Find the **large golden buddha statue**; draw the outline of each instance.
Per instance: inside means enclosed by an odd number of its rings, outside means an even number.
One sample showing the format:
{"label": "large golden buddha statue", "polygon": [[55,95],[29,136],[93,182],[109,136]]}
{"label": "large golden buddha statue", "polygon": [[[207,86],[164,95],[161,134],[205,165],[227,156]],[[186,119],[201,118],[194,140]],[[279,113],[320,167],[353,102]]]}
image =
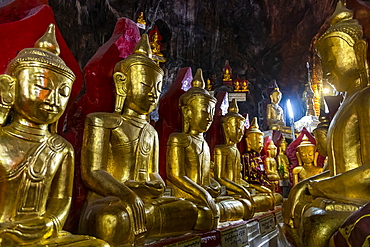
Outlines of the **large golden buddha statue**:
{"label": "large golden buddha statue", "polygon": [[370,163],[370,150],[368,146],[370,142],[370,117],[369,113],[370,101],[370,87],[367,87],[368,81],[368,70],[366,60],[367,43],[362,39],[362,28],[353,17],[352,12],[344,7],[340,1],[330,21],[331,26],[318,40],[316,44],[318,53],[321,58],[324,78],[340,92],[345,92],[345,97],[329,127],[327,139],[328,167],[329,171],[298,183],[292,190],[283,211],[285,223],[291,226],[293,230],[297,229],[296,238],[305,246],[327,246],[330,238],[351,212],[370,201],[369,185]]}
{"label": "large golden buddha statue", "polygon": [[192,201],[197,204],[199,212],[196,228],[204,230],[209,229],[216,228],[218,224],[218,218],[221,222],[233,220],[248,219],[253,215],[253,209],[250,201],[245,199],[236,200],[231,197],[219,197],[221,190],[221,186],[211,175],[211,164],[209,147],[203,135],[208,129],[212,123],[216,99],[207,92],[204,88],[204,82],[201,69],[198,69],[192,83],[192,87],[179,98],[179,106],[181,110],[183,122],[183,129],[181,133],[172,133],[168,139],[166,162],[168,185],[174,189],[175,196],[185,198]]}
{"label": "large golden buddha statue", "polygon": [[238,107],[234,98],[229,107],[229,112],[224,116],[221,119],[222,126],[225,139],[225,144],[216,146],[214,151],[215,173],[215,178],[220,184],[226,188],[228,194],[233,195],[239,195],[243,198],[250,200],[254,207],[256,212],[260,212],[267,211],[274,208],[274,198],[272,193],[256,193],[254,188],[250,186],[248,182],[242,177],[242,168],[239,151],[235,145],[240,142],[244,135],[245,118],[238,113]]}
{"label": "large golden buddha statue", "polygon": [[74,172],[74,154],[72,146],[54,131],[56,123],[63,113],[67,105],[75,75],[59,56],[60,51],[55,36],[55,26],[51,24],[45,34],[35,43],[35,47],[21,50],[8,66],[7,74],[0,75],[0,91],[2,114],[2,123],[6,123],[7,113],[12,110],[12,117],[9,125],[0,128],[0,148],[1,152],[0,169],[0,246],[109,246],[104,242],[88,236],[77,236],[61,231],[68,214],[71,203]]}
{"label": "large golden buddha statue", "polygon": [[133,54],[115,65],[113,77],[116,87],[116,96],[115,113],[93,113],[88,115],[85,123],[84,138],[81,163],[82,177],[89,191],[83,215],[80,221],[80,231],[94,236],[98,236],[114,246],[120,246],[124,244],[143,244],[143,236],[149,237],[171,235],[191,230],[196,223],[197,215],[197,207],[192,203],[176,197],[164,197],[165,184],[158,172],[158,151],[159,146],[157,133],[148,121],[149,113],[153,111],[157,105],[162,85],[163,71],[151,58],[151,52],[147,35],[144,34],[134,50]]}

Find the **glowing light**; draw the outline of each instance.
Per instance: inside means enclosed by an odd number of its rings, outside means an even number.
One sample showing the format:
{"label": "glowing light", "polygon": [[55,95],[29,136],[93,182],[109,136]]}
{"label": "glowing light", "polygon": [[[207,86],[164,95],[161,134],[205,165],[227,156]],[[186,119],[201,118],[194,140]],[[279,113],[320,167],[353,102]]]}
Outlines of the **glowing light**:
{"label": "glowing light", "polygon": [[287,105],[288,114],[291,119],[295,118],[294,117],[294,114],[290,100],[289,98],[286,103]]}
{"label": "glowing light", "polygon": [[330,93],[330,90],[328,88],[324,88],[323,90],[323,94],[326,95]]}

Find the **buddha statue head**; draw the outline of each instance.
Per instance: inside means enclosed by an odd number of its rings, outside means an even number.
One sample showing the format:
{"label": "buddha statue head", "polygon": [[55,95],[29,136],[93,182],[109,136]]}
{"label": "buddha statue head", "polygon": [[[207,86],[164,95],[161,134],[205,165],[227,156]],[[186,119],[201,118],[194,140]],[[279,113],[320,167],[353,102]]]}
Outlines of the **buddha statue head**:
{"label": "buddha statue head", "polygon": [[316,141],[317,145],[317,149],[322,156],[327,156],[327,136],[329,125],[329,121],[327,116],[320,116],[320,122],[317,127],[313,131]]}
{"label": "buddha statue head", "polygon": [[315,163],[314,162],[315,158],[315,150],[316,148],[314,144],[310,142],[307,136],[305,135],[304,135],[300,144],[300,145],[297,146],[297,157],[300,162],[300,163],[304,163],[302,165]]}
{"label": "buddha statue head", "polygon": [[221,118],[221,122],[225,139],[226,146],[227,145],[232,145],[240,142],[244,134],[244,128],[246,119],[241,115],[238,113],[239,111],[237,104],[235,99],[233,99],[230,104],[228,109],[228,113],[224,116]]}
{"label": "buddha statue head", "polygon": [[270,140],[269,144],[268,145],[266,150],[267,152],[267,156],[272,158],[276,157],[277,153],[277,148],[274,143],[273,140]]}
{"label": "buddha statue head", "polygon": [[206,132],[209,128],[213,120],[214,111],[217,100],[212,96],[204,89],[205,85],[202,73],[202,71],[199,67],[192,81],[192,87],[179,98],[179,106],[181,110],[183,121],[183,132],[189,134],[197,134]]}
{"label": "buddha statue head", "polygon": [[71,91],[72,85],[75,79],[75,75],[59,56],[60,50],[55,37],[55,28],[54,24],[50,24],[47,31],[35,44],[33,48],[26,48],[20,51],[16,57],[9,63],[6,74],[0,76],[0,107],[2,111],[1,120],[1,125],[5,122],[7,115],[12,107],[14,110],[14,116],[19,118],[31,125],[36,124],[49,125],[55,123],[62,115],[66,107]]}
{"label": "buddha statue head", "polygon": [[280,142],[279,149],[279,153],[281,154],[285,154],[287,147],[288,143],[286,141],[284,137],[283,137]]}
{"label": "buddha statue head", "polygon": [[272,104],[276,104],[276,105],[280,103],[282,97],[282,93],[281,92],[277,86],[277,83],[275,87],[271,92],[270,95],[270,99]]}
{"label": "buddha statue head", "polygon": [[147,34],[143,34],[140,40],[136,46],[133,53],[129,56],[115,65],[113,77],[116,89],[116,97],[115,112],[121,114],[123,110],[131,110],[140,115],[147,115],[155,109],[158,103],[161,90],[164,71],[152,60],[152,53]]}
{"label": "buddha statue head", "polygon": [[356,91],[366,86],[368,82],[368,71],[366,59],[367,49],[366,41],[362,38],[363,34],[362,28],[359,24],[357,20],[353,19],[353,13],[343,5],[341,1],[339,1],[336,9],[330,20],[330,26],[324,34],[317,40],[316,47],[319,55],[321,59],[323,71],[323,77],[340,92]]}
{"label": "buddha statue head", "polygon": [[246,141],[247,151],[254,151],[258,153],[259,153],[262,151],[263,145],[263,136],[264,136],[263,132],[260,131],[259,128],[257,121],[257,117],[254,117],[250,126],[246,131]]}

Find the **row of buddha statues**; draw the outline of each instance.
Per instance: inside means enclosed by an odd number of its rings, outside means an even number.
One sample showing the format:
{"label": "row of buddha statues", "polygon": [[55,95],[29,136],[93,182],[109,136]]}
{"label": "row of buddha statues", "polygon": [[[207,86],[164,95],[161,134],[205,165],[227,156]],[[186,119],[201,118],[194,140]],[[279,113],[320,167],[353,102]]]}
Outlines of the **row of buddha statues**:
{"label": "row of buddha statues", "polygon": [[[205,88],[202,72],[199,68],[191,82],[192,87],[179,97],[178,106],[182,119],[182,130],[171,134],[166,144],[166,182],[159,173],[159,139],[156,131],[149,121],[149,115],[157,106],[161,91],[164,72],[153,59],[148,36],[144,34],[131,55],[120,61],[111,69],[116,93],[114,112],[95,112],[87,115],[84,128],[81,159],[81,176],[88,193],[79,219],[78,236],[62,230],[71,206],[75,159],[72,145],[56,132],[56,124],[66,108],[75,77],[72,71],[59,56],[60,50],[55,37],[55,27],[52,23],[45,34],[36,42],[34,47],[21,50],[9,64],[6,73],[0,76],[0,146],[1,152],[0,185],[0,246],[143,246],[147,238],[171,236],[198,230],[205,231],[215,229],[223,223],[250,219],[257,213],[273,209],[282,204],[283,198],[276,190],[280,180],[288,179],[287,171],[279,176],[277,163],[290,163],[283,154],[286,143],[280,141],[278,157],[272,141],[268,139],[264,165],[260,153],[263,147],[263,134],[258,128],[256,118],[245,132],[245,118],[239,113],[235,101],[230,104],[229,112],[220,119],[225,139],[224,143],[216,146],[212,155],[204,136],[212,123],[217,101]],[[316,136],[322,135],[318,146],[328,157],[324,172],[311,163],[316,149],[308,135],[302,137],[296,148],[301,165],[292,169],[292,179],[295,184],[283,206],[284,227],[298,246],[335,246],[338,237],[348,240],[357,221],[349,227],[341,227],[348,216],[369,202],[369,140],[370,106],[366,54],[367,44],[362,38],[362,29],[348,9],[339,2],[328,29],[315,43],[322,61],[324,76],[338,91],[347,93],[331,124],[319,127]],[[241,155],[237,146],[245,134],[247,151]],[[167,186],[173,189],[172,196],[163,196]],[[281,126],[276,116],[270,116],[276,126]],[[227,193],[220,193],[223,185]],[[276,103],[280,96],[276,93]]]}
{"label": "row of buddha statues", "polygon": [[[74,170],[74,154],[72,145],[56,133],[56,123],[65,110],[75,77],[72,71],[59,56],[60,50],[55,37],[55,26],[51,23],[46,33],[36,42],[34,47],[22,49],[9,64],[6,73],[0,76],[1,118],[0,147],[2,151],[0,175],[1,201],[0,242],[2,246],[142,246],[148,237],[164,237],[188,232],[194,230],[215,230],[222,222],[248,220],[257,212],[267,211],[282,203],[282,196],[273,190],[269,179],[252,181],[242,170],[241,157],[236,145],[244,136],[245,118],[240,115],[235,101],[231,104],[229,113],[221,119],[226,143],[215,147],[213,164],[208,145],[203,135],[212,124],[216,101],[205,88],[202,71],[198,70],[192,81],[192,87],[179,98],[179,109],[182,115],[183,131],[171,135],[167,143],[167,181],[163,180],[159,173],[159,144],[157,132],[149,122],[148,116],[157,106],[161,90],[164,71],[153,61],[148,36],[144,34],[131,55],[116,64],[112,75],[116,91],[114,112],[94,112],[86,117],[83,138],[81,161],[81,175],[88,192],[85,204],[80,215],[78,232],[86,235],[73,235],[62,230],[71,205]],[[173,189],[173,196],[164,196],[166,185]],[[249,130],[251,136],[259,130],[252,126]],[[225,187],[227,193],[221,194],[221,186]],[[259,141],[262,131],[252,142]]]}

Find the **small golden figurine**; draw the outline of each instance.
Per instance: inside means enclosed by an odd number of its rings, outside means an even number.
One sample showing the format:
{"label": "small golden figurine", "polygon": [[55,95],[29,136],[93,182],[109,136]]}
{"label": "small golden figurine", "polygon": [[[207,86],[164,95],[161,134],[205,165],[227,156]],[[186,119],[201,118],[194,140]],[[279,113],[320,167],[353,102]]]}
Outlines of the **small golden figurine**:
{"label": "small golden figurine", "polygon": [[267,176],[267,177],[273,186],[272,190],[276,192],[278,191],[279,183],[280,178],[278,172],[278,165],[276,159],[277,152],[277,148],[274,143],[272,139],[269,139],[268,143],[265,144],[267,144],[265,162],[265,172]]}
{"label": "small golden figurine", "polygon": [[141,24],[145,26],[146,26],[146,22],[144,18],[144,14],[141,10],[141,12],[139,12],[138,19],[137,18],[137,23]]}
{"label": "small golden figurine", "polygon": [[283,208],[284,222],[292,228],[295,238],[302,242],[303,246],[328,246],[331,236],[351,213],[370,201],[369,186],[370,176],[370,154],[368,146],[370,142],[370,114],[369,110],[370,104],[370,87],[368,87],[368,69],[366,60],[367,44],[362,38],[363,34],[362,28],[353,17],[353,13],[339,1],[336,9],[330,21],[330,27],[318,40],[316,45],[322,64],[324,78],[340,92],[345,92],[345,97],[329,127],[327,138],[327,151],[328,155],[327,166],[328,171],[312,177],[297,184],[292,190]]}
{"label": "small golden figurine", "polygon": [[269,129],[274,130],[281,130],[286,133],[291,133],[291,129],[285,125],[284,114],[283,110],[279,105],[280,102],[282,97],[282,94],[279,89],[275,81],[275,86],[274,90],[270,93],[270,98],[271,102],[272,103],[267,105],[266,116],[267,114],[267,124]]}
{"label": "small golden figurine", "polygon": [[197,208],[193,203],[174,197],[164,197],[165,184],[158,172],[158,163],[159,143],[157,133],[148,121],[148,116],[157,106],[162,85],[163,71],[151,58],[152,53],[149,44],[147,35],[143,34],[141,39],[134,49],[134,53],[115,65],[113,77],[116,88],[116,96],[115,113],[92,113],[87,116],[85,125],[81,164],[82,177],[89,191],[85,208],[80,221],[80,231],[94,236],[98,236],[114,246],[135,244],[139,245],[143,244],[143,237],[162,236],[181,233],[191,230],[195,225],[197,217]]}
{"label": "small golden figurine", "polygon": [[282,172],[280,175],[280,179],[283,180],[289,180],[289,170],[290,162],[287,156],[286,155],[287,143],[284,137],[283,137],[280,142],[279,148],[279,152],[277,156],[277,161],[279,169],[279,171],[283,171]]}
{"label": "small golden figurine", "polygon": [[249,91],[248,86],[249,88],[249,81],[245,79],[244,79],[241,84],[242,89],[240,90],[243,92],[248,92]]}
{"label": "small golden figurine", "polygon": [[[104,242],[88,236],[78,236],[63,232],[62,228],[67,217],[71,203],[74,172],[74,152],[72,146],[67,141],[57,134],[51,132],[64,111],[67,105],[75,75],[59,56],[60,51],[55,36],[55,24],[50,24],[46,33],[35,44],[34,48],[28,48],[21,50],[8,66],[6,74],[0,76],[1,89],[0,93],[1,101],[6,103],[5,111],[13,110],[14,114],[10,125],[0,128],[0,147],[1,151],[0,166],[0,192],[1,196],[0,205],[0,246],[110,246]],[[4,124],[7,114],[2,114],[2,121]]]}
{"label": "small golden figurine", "polygon": [[229,68],[227,68],[226,67],[225,72],[223,76],[223,81],[231,81],[231,76]]}
{"label": "small golden figurine", "polygon": [[215,178],[221,185],[226,187],[228,194],[233,195],[241,195],[241,197],[249,200],[252,202],[256,212],[260,212],[267,211],[274,208],[274,198],[272,193],[262,192],[253,192],[255,189],[250,186],[249,183],[244,180],[242,176],[242,168],[239,151],[235,145],[240,142],[244,134],[245,118],[238,113],[238,107],[234,98],[229,106],[229,110],[227,114],[221,118],[221,121],[225,138],[225,144],[216,146],[214,151],[215,173]]}
{"label": "small golden figurine", "polygon": [[216,99],[207,92],[204,88],[204,82],[201,69],[198,69],[192,81],[192,87],[179,98],[179,106],[181,110],[183,123],[183,131],[180,133],[172,133],[168,139],[166,162],[168,185],[174,189],[175,196],[185,198],[194,202],[198,207],[199,212],[196,229],[204,230],[216,228],[218,224],[218,219],[222,222],[231,220],[248,219],[253,215],[253,209],[249,200],[236,200],[231,197],[219,197],[221,190],[221,186],[211,175],[211,164],[209,147],[203,135],[211,125],[213,118]]}
{"label": "small golden figurine", "polygon": [[234,81],[234,92],[240,92],[241,90],[241,81],[238,76]]}
{"label": "small golden figurine", "polygon": [[206,89],[209,91],[212,91],[213,87],[211,80],[208,78],[207,81]]}
{"label": "small golden figurine", "polygon": [[161,51],[162,47],[160,43],[160,39],[158,31],[158,29],[156,28],[153,33],[152,38],[151,36],[150,46],[152,50],[152,59],[157,62],[157,64],[166,62],[167,60],[163,55]]}
{"label": "small golden figurine", "polygon": [[297,148],[297,152],[296,155],[298,159],[299,165],[300,166],[294,167],[292,172],[293,176],[293,186],[299,182],[306,179],[318,174],[319,174],[323,171],[321,167],[317,167],[315,163],[317,157],[316,156],[316,146],[312,143],[311,143],[306,135],[304,135],[300,144]]}

